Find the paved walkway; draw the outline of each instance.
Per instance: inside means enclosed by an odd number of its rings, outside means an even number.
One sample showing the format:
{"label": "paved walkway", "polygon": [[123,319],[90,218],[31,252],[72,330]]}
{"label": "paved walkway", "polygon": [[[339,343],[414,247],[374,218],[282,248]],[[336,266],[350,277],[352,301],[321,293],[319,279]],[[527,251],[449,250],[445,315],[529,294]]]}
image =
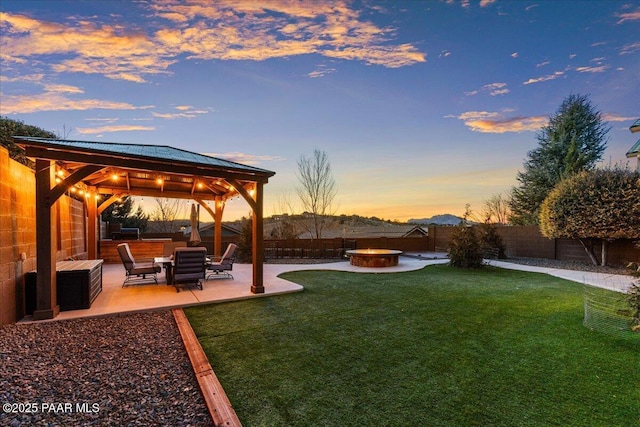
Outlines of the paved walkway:
{"label": "paved walkway", "polygon": [[[203,290],[181,290],[178,294],[174,287],[166,285],[163,273],[159,274],[160,284],[139,285],[122,288],[125,272],[122,264],[104,264],[103,269],[103,289],[89,309],[68,311],[61,312],[56,320],[99,316],[127,312],[144,311],[150,309],[184,307],[207,303],[231,301],[269,296],[303,291],[301,285],[277,277],[284,272],[307,270],[325,270],[384,274],[417,270],[429,265],[447,263],[446,254],[422,252],[400,257],[398,266],[382,268],[370,268],[353,266],[347,261],[342,261],[320,264],[264,264],[264,294],[252,294],[250,290],[252,282],[252,266],[248,264],[234,264],[233,273],[235,280],[217,279],[206,281]],[[631,284],[631,276],[603,274],[546,268],[515,264],[502,261],[489,261],[489,264],[497,267],[544,273],[560,278],[622,292],[626,291]],[[21,322],[30,321],[29,316]]]}
{"label": "paved walkway", "polygon": [[626,275],[621,275],[571,270],[567,270],[523,265],[501,261],[492,260],[488,262],[491,265],[502,268],[533,272],[544,273],[556,277],[576,282],[619,292],[626,292],[632,284],[633,277]]}

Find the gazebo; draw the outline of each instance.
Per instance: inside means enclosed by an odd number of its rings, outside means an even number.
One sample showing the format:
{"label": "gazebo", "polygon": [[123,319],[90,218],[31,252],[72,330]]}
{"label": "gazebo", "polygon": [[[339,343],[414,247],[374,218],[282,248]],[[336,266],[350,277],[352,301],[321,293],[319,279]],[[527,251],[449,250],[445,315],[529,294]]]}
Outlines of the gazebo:
{"label": "gazebo", "polygon": [[[252,293],[264,293],[263,276],[263,187],[275,172],[204,155],[168,146],[80,141],[14,136],[14,142],[23,148],[28,157],[35,159],[36,205],[36,233],[37,299],[34,320],[55,318],[59,311],[56,296],[56,243],[54,203],[64,194],[79,194],[85,201],[88,214],[87,225],[87,255],[90,260],[98,257],[98,216],[109,206],[125,195],[188,199],[196,200],[215,220],[214,255],[220,255],[222,251],[221,222],[226,201],[239,195],[246,200],[253,212],[253,251],[252,255],[253,271]],[[212,209],[206,201],[214,201]]]}

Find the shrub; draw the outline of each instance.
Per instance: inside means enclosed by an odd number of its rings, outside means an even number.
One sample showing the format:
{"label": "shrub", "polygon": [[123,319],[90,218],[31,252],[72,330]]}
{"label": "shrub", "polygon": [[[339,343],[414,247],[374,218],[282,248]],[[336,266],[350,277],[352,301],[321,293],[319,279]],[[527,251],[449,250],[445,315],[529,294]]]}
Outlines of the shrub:
{"label": "shrub", "polygon": [[483,251],[475,229],[463,222],[456,229],[453,233],[448,254],[451,266],[459,268],[479,268],[483,266]]}
{"label": "shrub", "polygon": [[480,234],[480,244],[485,258],[490,258],[505,259],[506,257],[504,244],[501,237],[497,231],[497,227],[493,224],[485,223],[481,225],[479,230]]}
{"label": "shrub", "polygon": [[636,280],[631,286],[629,290],[626,295],[626,300],[633,312],[631,324],[631,328],[633,331],[640,332],[640,281]]}

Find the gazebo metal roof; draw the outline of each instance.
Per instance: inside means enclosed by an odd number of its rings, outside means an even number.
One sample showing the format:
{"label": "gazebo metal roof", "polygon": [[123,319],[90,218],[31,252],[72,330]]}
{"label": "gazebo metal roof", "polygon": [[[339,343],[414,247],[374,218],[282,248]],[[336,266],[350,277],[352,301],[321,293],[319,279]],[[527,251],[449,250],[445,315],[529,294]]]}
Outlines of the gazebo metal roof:
{"label": "gazebo metal roof", "polygon": [[[66,140],[16,136],[14,140],[16,144],[25,148],[27,156],[55,160],[59,177],[67,177],[87,165],[102,166],[97,170],[83,178],[79,186],[86,186],[98,194],[116,194],[145,195],[159,197],[212,199],[218,197],[226,198],[238,195],[238,185],[249,191],[254,182],[266,183],[275,172],[164,145],[128,144],[120,143]],[[75,191],[74,187],[70,187],[69,191]]]}
{"label": "gazebo metal roof", "polygon": [[626,156],[626,157],[630,158],[631,157],[635,157],[640,156],[640,140],[639,140],[627,151]]}
{"label": "gazebo metal roof", "polygon": [[640,119],[639,117],[630,127],[630,131],[633,132],[639,132],[640,130]]}

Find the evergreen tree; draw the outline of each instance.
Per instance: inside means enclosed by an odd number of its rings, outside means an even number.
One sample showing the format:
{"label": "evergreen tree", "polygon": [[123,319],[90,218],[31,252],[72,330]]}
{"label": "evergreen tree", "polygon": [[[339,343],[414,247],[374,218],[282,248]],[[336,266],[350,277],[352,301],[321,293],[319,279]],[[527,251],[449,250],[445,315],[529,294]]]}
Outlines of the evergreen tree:
{"label": "evergreen tree", "polygon": [[149,215],[145,214],[141,207],[139,205],[136,211],[132,212],[134,206],[132,197],[126,196],[120,202],[116,202],[107,207],[102,214],[102,220],[111,223],[120,223],[125,228],[139,228],[142,233],[148,228]]}
{"label": "evergreen tree", "polygon": [[10,158],[30,167],[34,167],[33,163],[25,156],[23,150],[14,144],[12,137],[15,136],[26,136],[46,138],[56,138],[56,135],[43,129],[31,125],[27,125],[23,122],[0,116],[0,145],[4,146],[8,149]]}
{"label": "evergreen tree", "polygon": [[541,205],[551,190],[563,179],[584,170],[592,170],[601,159],[606,146],[606,136],[610,128],[603,120],[601,113],[592,106],[587,96],[579,95],[570,95],[563,102],[554,116],[550,117],[549,122],[537,136],[539,143],[538,147],[528,153],[528,157],[524,164],[524,170],[516,175],[520,185],[513,188],[510,206],[512,211],[511,222],[517,225],[537,224]]}

